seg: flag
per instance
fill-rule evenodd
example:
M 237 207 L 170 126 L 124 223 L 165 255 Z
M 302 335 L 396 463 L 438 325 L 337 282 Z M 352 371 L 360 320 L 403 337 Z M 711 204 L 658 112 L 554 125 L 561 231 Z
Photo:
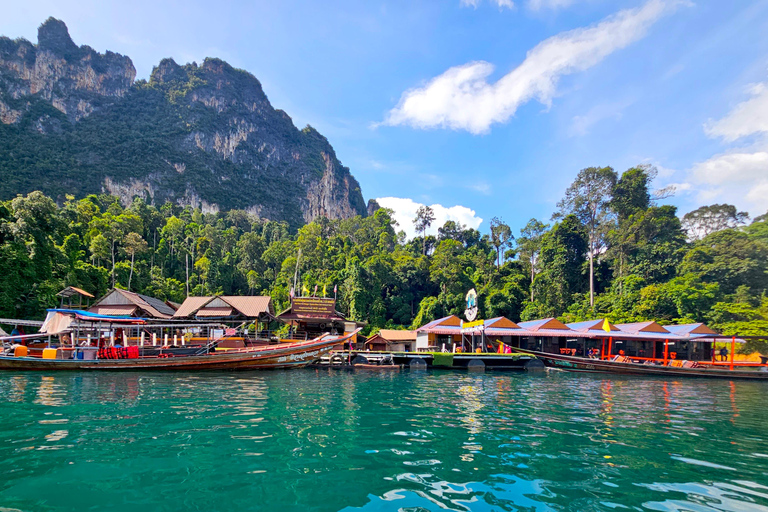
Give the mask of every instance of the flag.
M 312 296 L 316 296 L 317 294 L 318 289 L 318 285 L 316 283 L 314 290 L 314 295 Z
M 334 288 L 334 293 L 336 296 L 337 290 L 337 286 L 335 283 Z
M 295 295 L 295 292 L 293 287 L 291 287 L 289 294 L 290 298 L 293 299 Z
M 611 328 L 610 324 L 607 319 L 604 319 L 604 321 L 602 327 L 603 330 L 609 333 L 611 332 Z
M 307 286 L 306 287 L 306 283 L 304 286 L 303 284 L 302 292 L 303 296 L 309 296 L 310 291 L 309 290 Z
M 326 285 L 324 284 L 323 290 L 322 294 L 323 292 L 323 297 L 326 297 Z

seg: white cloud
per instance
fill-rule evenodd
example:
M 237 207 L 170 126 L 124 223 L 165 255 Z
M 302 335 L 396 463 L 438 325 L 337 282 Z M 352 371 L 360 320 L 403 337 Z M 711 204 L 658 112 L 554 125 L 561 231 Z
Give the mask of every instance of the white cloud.
M 551 10 L 568 7 L 573 4 L 577 0 L 531 0 L 527 3 L 530 9 L 536 11 L 546 9 L 553 9 Z
M 721 137 L 729 143 L 743 137 L 758 133 L 768 133 L 768 83 L 751 85 L 749 91 L 753 97 L 739 104 L 725 117 L 715 122 L 711 121 L 705 125 L 705 132 L 711 137 Z
M 421 87 L 406 91 L 395 108 L 387 114 L 384 125 L 407 125 L 423 129 L 437 127 L 465 130 L 475 134 L 487 132 L 492 124 L 505 122 L 515 113 L 518 107 L 534 98 L 548 106 L 556 93 L 556 87 L 560 77 L 590 68 L 612 53 L 643 37 L 651 26 L 661 17 L 680 4 L 681 0 L 650 0 L 640 8 L 623 10 L 593 26 L 562 33 L 545 40 L 529 51 L 524 61 L 516 68 L 493 84 L 486 81 L 495 68 L 492 64 L 480 60 L 451 68 Z
M 452 220 L 477 230 L 484 219 L 477 216 L 475 211 L 466 207 L 458 205 L 450 207 L 446 207 L 439 204 L 431 204 L 435 217 L 435 221 L 427 230 L 427 234 L 436 235 L 438 228 L 443 226 L 446 221 Z M 379 205 L 394 210 L 394 218 L 400 225 L 395 229 L 405 231 L 407 238 L 412 239 L 417 235 L 414 228 L 413 220 L 416 216 L 417 209 L 424 205 L 407 198 L 384 197 L 376 199 Z
M 514 3 L 510 0 L 491 0 L 491 3 L 495 4 L 501 9 L 506 7 L 510 9 L 514 8 Z M 480 3 L 481 0 L 460 0 L 460 5 L 463 7 L 472 7 L 476 9 Z
M 749 210 L 753 214 L 762 214 L 768 207 L 768 140 L 764 137 L 748 147 L 731 149 L 696 164 L 690 169 L 688 182 L 693 184 L 692 191 L 696 193 L 700 202 L 725 202 L 734 204 L 740 208 Z M 748 136 L 758 134 L 768 134 L 768 82 L 749 86 L 750 98 L 738 104 L 724 117 L 715 121 L 710 121 L 703 127 L 708 136 L 721 138 L 727 142 L 734 142 Z
M 734 151 L 714 156 L 706 161 L 695 164 L 691 172 L 699 197 L 702 202 L 714 201 L 731 203 L 748 210 L 754 214 L 764 212 L 768 207 L 768 149 L 751 152 L 744 152 Z

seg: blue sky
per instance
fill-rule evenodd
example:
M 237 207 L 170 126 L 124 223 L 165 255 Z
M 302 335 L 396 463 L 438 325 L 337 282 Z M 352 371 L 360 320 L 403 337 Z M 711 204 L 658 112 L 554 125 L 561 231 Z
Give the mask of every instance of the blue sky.
M 50 15 L 65 20 L 76 43 L 131 56 L 140 78 L 147 78 L 160 59 L 171 56 L 181 64 L 214 55 L 256 75 L 275 108 L 283 108 L 300 128 L 309 123 L 330 139 L 339 157 L 360 181 L 365 198 L 398 198 L 381 201 L 397 210 L 402 228 L 411 229 L 409 217 L 419 203 L 436 206 L 440 223 L 449 216 L 485 231 L 492 216 L 499 216 L 516 231 L 532 217 L 548 220 L 559 198 L 581 167 L 610 165 L 620 172 L 642 162 L 659 168 L 658 187 L 676 183 L 677 193 L 664 201 L 678 206 L 682 214 L 704 204 L 729 202 L 755 216 L 768 211 L 768 0 L 447 0 L 439 2 L 391 1 L 169 2 L 27 1 L 4 6 L 0 34 L 36 40 L 36 27 Z

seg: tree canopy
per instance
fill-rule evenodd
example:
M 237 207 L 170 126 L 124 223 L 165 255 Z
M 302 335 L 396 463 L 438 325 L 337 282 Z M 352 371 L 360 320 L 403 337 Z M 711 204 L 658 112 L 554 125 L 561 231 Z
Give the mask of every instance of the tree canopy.
M 287 223 L 265 220 L 241 210 L 209 213 L 168 203 L 157 208 L 138 199 L 126 207 L 111 195 L 92 195 L 79 199 L 69 196 L 60 206 L 38 191 L 0 203 L 0 316 L 14 318 L 41 318 L 46 308 L 57 305 L 55 293 L 70 284 L 100 296 L 113 285 L 179 303 L 188 295 L 261 294 L 272 296 L 277 308 L 287 307 L 298 261 L 299 289 L 337 290 L 337 309 L 351 318 L 369 323 L 367 329 L 415 327 L 449 314 L 462 315 L 466 290 L 476 288 L 480 317 L 508 316 L 514 320 L 555 316 L 566 322 L 606 317 L 613 321 L 705 322 L 727 334 L 763 332 L 768 324 L 768 218 L 760 216 L 747 226 L 722 223 L 699 239 L 690 241 L 674 206 L 656 204 L 651 191 L 652 169 L 636 167 L 614 178 L 610 167 L 598 171 L 602 198 L 585 201 L 587 213 L 580 212 L 576 198 L 563 203 L 563 211 L 552 227 L 532 218 L 514 239 L 511 227 L 496 219 L 488 235 L 450 220 L 438 229 L 438 236 L 427 236 L 424 223 L 434 221 L 426 210 L 416 219 L 422 236 L 407 241 L 388 209 L 378 209 L 371 216 L 332 221 L 322 218 L 293 230 Z M 590 266 L 593 285 L 590 301 Z

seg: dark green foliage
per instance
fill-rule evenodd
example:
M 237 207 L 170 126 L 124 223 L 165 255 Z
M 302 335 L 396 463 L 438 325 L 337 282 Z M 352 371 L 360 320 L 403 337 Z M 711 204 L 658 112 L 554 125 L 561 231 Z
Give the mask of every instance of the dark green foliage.
M 180 66 L 168 58 L 157 65 L 149 82 L 137 81 L 123 97 L 87 97 L 94 111 L 74 124 L 64 114 L 37 95 L 14 99 L 0 88 L 0 100 L 25 113 L 17 123 L 0 125 L 0 200 L 40 189 L 61 205 L 68 194 L 78 197 L 100 193 L 107 186 L 138 184 L 137 194 L 156 205 L 177 201 L 191 191 L 207 203 L 218 205 L 222 210 L 241 209 L 259 205 L 262 217 L 285 221 L 295 229 L 305 222 L 301 201 L 308 196 L 307 185 L 317 182 L 329 171 L 338 181 L 349 185 L 349 195 L 333 199 L 349 202 L 352 211 L 364 216 L 366 209 L 358 183 L 338 160 L 327 139 L 309 126 L 299 131 L 284 112 L 273 109 L 255 77 L 218 59 L 207 59 L 200 67 L 194 63 Z M 48 20 L 51 44 L 68 59 L 80 59 L 79 52 L 90 52 L 89 63 L 99 56 L 90 49 L 74 46 L 64 29 L 65 42 L 56 20 Z M 11 74 L 1 70 L 0 83 L 15 80 Z M 3 40 L 0 50 L 20 43 Z
M 652 205 L 647 194 L 649 175 L 640 168 L 616 183 L 636 192 L 625 194 L 636 199 L 622 203 L 608 199 L 615 210 L 604 252 L 596 253 L 594 305 L 589 297 L 588 228 L 574 215 L 566 215 L 550 229 L 534 219 L 523 229 L 515 247 L 501 263 L 494 238 L 449 221 L 438 230 L 438 235 L 406 241 L 398 237 L 390 210 L 379 208 L 371 216 L 332 221 L 322 217 L 293 231 L 288 222 L 267 221 L 239 209 L 213 214 L 167 203 L 158 208 L 138 199 L 125 209 L 116 197 L 93 194 L 78 200 L 66 195 L 61 207 L 38 191 L 0 203 L 0 317 L 41 318 L 45 308 L 56 305 L 55 293 L 66 285 L 78 286 L 98 296 L 107 292 L 114 275 L 115 285 L 167 300 L 181 302 L 189 294 L 271 294 L 278 310 L 287 307 L 298 267 L 297 290 L 331 294 L 338 285 L 337 308 L 351 319 L 368 322 L 368 330 L 421 325 L 446 315 L 463 315 L 465 293 L 472 287 L 479 292 L 479 318 L 506 316 L 515 321 L 554 316 L 568 322 L 605 317 L 616 323 L 654 319 L 662 323 L 705 322 L 727 334 L 765 334 L 768 327 L 768 246 L 762 219 L 745 228 L 719 230 L 692 244 L 686 241 L 675 207 Z M 744 350 L 763 350 L 765 346 L 752 343 Z

